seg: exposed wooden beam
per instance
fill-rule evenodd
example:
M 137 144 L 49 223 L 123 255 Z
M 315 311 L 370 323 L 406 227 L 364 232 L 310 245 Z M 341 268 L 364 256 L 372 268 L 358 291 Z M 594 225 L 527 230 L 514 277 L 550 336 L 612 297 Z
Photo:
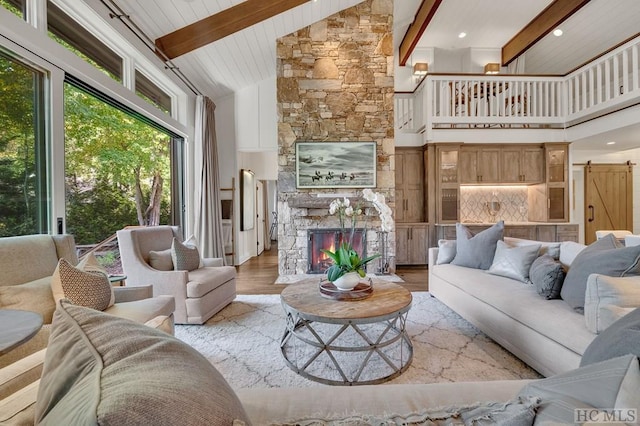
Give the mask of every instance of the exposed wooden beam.
M 435 14 L 442 1 L 443 0 L 423 0 L 420 6 L 413 22 L 409 27 L 399 47 L 399 65 L 404 67 L 415 47 Z
M 239 4 L 165 35 L 155 40 L 156 47 L 166 55 L 170 60 L 201 47 L 284 12 L 305 3 L 311 0 L 246 0 Z
M 506 66 L 525 51 L 588 3 L 591 0 L 555 0 L 531 21 L 517 34 L 508 42 L 502 47 L 502 65 Z

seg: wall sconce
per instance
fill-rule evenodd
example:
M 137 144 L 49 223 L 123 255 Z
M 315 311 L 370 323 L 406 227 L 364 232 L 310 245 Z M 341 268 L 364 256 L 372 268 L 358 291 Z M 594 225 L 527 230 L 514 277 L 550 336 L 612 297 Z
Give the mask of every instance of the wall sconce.
M 484 68 L 484 73 L 487 74 L 497 74 L 501 71 L 500 70 L 501 67 L 499 63 L 487 63 Z
M 416 76 L 425 76 L 428 72 L 428 63 L 420 62 L 418 62 L 414 64 L 413 69 L 413 75 Z

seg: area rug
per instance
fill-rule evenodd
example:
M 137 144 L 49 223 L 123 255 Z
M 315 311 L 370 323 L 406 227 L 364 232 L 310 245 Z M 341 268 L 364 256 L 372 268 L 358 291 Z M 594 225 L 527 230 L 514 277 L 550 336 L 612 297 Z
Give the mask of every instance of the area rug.
M 205 356 L 221 373 L 234 388 L 307 387 L 325 385 L 303 378 L 288 367 L 282 357 L 279 344 L 285 328 L 285 318 L 279 295 L 239 295 L 235 301 L 203 325 L 176 326 L 175 335 Z M 426 292 L 414 292 L 412 307 L 408 315 L 406 327 L 414 346 L 414 352 L 412 364 L 403 374 L 386 383 L 423 383 L 523 379 L 540 378 L 539 374 L 515 357 L 453 311 Z

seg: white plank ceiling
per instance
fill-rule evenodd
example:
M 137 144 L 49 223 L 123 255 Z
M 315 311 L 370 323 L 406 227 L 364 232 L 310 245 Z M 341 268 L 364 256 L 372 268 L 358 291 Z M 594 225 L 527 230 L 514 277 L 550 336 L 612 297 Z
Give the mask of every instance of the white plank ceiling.
M 202 93 L 214 99 L 226 96 L 239 89 L 253 84 L 275 75 L 276 59 L 276 39 L 323 19 L 341 10 L 354 6 L 363 0 L 321 0 L 307 3 L 177 58 L 172 61 Z M 156 39 L 173 31 L 238 4 L 241 0 L 116 0 L 118 4 L 150 38 Z

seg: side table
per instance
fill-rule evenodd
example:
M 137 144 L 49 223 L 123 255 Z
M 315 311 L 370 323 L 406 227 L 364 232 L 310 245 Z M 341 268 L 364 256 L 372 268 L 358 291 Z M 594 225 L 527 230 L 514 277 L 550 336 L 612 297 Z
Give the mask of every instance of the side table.
M 41 315 L 35 312 L 20 310 L 0 309 L 0 356 L 31 339 L 39 330 L 43 323 L 43 319 Z

